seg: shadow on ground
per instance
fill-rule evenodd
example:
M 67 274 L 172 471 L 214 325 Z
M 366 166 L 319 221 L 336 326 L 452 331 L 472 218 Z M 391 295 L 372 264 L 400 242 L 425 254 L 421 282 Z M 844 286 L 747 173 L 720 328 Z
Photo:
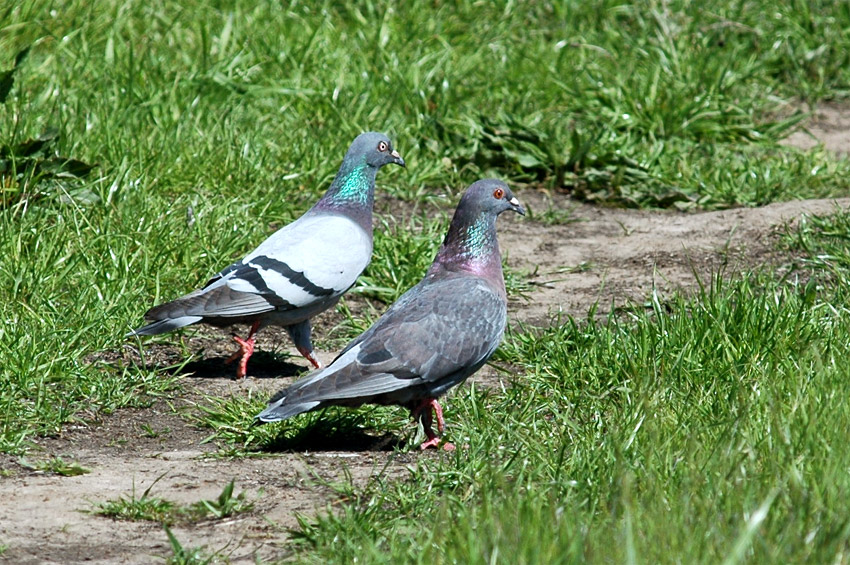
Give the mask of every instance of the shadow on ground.
M 236 379 L 236 363 L 228 363 L 229 357 L 216 356 L 202 358 L 177 367 L 171 366 L 148 366 L 156 370 L 162 370 L 165 374 L 180 375 L 197 379 Z M 267 352 L 258 352 L 251 357 L 248 366 L 249 376 L 258 379 L 266 379 L 296 377 L 302 376 L 310 371 L 304 367 L 288 361 L 282 356 Z
M 277 435 L 260 447 L 259 451 L 265 453 L 328 452 L 389 452 L 405 449 L 413 438 L 401 439 L 389 432 L 378 435 L 371 434 L 367 430 L 381 429 L 380 423 L 370 416 L 374 413 L 369 410 L 350 411 L 344 408 L 330 407 L 314 412 L 306 413 L 280 423 L 258 424 L 265 426 L 275 426 L 279 428 Z M 398 408 L 398 422 L 404 422 L 408 411 Z M 408 422 L 411 430 L 414 424 Z

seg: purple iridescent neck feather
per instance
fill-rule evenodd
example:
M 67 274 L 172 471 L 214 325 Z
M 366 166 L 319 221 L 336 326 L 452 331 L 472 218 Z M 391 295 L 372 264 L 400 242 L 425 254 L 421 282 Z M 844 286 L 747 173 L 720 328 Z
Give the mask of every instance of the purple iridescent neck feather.
M 496 214 L 483 212 L 471 217 L 467 211 L 459 208 L 456 212 L 443 243 L 435 259 L 428 272 L 429 276 L 447 272 L 467 272 L 485 279 L 505 297 L 505 289 L 501 263 L 501 258 L 496 233 Z

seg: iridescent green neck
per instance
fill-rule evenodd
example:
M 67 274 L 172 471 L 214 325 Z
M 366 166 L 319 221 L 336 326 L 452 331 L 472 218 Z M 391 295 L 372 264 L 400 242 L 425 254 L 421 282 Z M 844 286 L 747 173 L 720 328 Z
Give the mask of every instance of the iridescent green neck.
M 443 268 L 451 270 L 461 269 L 483 276 L 487 275 L 496 276 L 496 271 L 501 277 L 501 261 L 495 227 L 495 216 L 487 214 L 476 217 L 470 221 L 454 220 L 431 269 L 433 271 Z
M 377 168 L 370 166 L 362 159 L 357 163 L 351 165 L 346 158 L 327 192 L 311 209 L 308 213 L 312 214 L 331 213 L 342 214 L 356 221 L 371 238 L 372 232 L 372 212 L 374 201 L 374 186 Z
M 363 160 L 352 166 L 341 169 L 333 182 L 327 195 L 328 200 L 334 205 L 352 205 L 371 206 L 373 195 L 373 190 L 377 169 L 369 166 Z
M 474 222 L 466 227 L 465 232 L 461 234 L 461 239 L 458 251 L 459 256 L 474 260 L 483 258 L 492 254 L 496 241 L 496 234 L 494 226 L 495 222 L 493 217 L 485 217 L 479 216 Z

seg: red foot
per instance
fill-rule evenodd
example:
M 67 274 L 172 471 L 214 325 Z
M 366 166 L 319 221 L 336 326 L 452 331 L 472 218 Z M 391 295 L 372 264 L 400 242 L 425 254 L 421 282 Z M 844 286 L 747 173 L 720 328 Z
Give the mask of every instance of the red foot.
M 259 327 L 259 322 L 255 322 L 252 326 L 247 340 L 234 335 L 234 340 L 239 344 L 240 348 L 224 362 L 228 364 L 239 358 L 239 363 L 237 367 L 237 379 L 245 378 L 247 371 L 247 364 L 248 360 L 254 352 L 255 340 L 254 336 Z
M 424 431 L 428 439 L 420 445 L 420 449 L 424 450 L 431 447 L 440 448 L 446 451 L 453 451 L 456 447 L 449 442 L 445 442 L 440 445 L 441 438 L 435 434 L 432 428 L 432 409 L 437 419 L 437 427 L 440 434 L 444 431 L 445 425 L 442 408 L 435 398 L 425 400 L 411 412 L 414 418 L 422 421 Z
M 237 369 L 237 379 L 245 378 L 247 371 L 247 363 L 254 350 L 255 338 L 243 339 L 235 335 L 234 339 L 240 346 L 241 357 Z
M 324 367 L 319 360 L 315 357 L 312 351 L 307 350 L 303 348 L 297 347 L 299 353 L 304 357 L 313 365 L 315 369 L 320 369 Z
M 453 443 L 447 442 L 443 442 L 441 445 L 440 442 L 441 438 L 436 436 L 424 442 L 420 446 L 421 451 L 431 447 L 438 448 L 448 452 L 454 451 L 456 448 Z

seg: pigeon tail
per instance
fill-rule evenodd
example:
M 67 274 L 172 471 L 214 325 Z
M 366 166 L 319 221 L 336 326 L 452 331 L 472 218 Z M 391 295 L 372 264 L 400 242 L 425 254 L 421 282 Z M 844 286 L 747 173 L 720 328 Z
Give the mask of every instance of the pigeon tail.
M 276 422 L 288 419 L 292 417 L 312 410 L 316 408 L 321 404 L 318 401 L 289 404 L 285 404 L 287 396 L 283 396 L 275 402 L 270 403 L 265 410 L 255 417 L 255 421 L 262 423 Z
M 175 318 L 168 318 L 156 321 L 127 333 L 124 337 L 140 336 L 145 335 L 156 335 L 169 332 L 179 328 L 187 326 L 198 322 L 202 320 L 202 316 L 183 316 Z

